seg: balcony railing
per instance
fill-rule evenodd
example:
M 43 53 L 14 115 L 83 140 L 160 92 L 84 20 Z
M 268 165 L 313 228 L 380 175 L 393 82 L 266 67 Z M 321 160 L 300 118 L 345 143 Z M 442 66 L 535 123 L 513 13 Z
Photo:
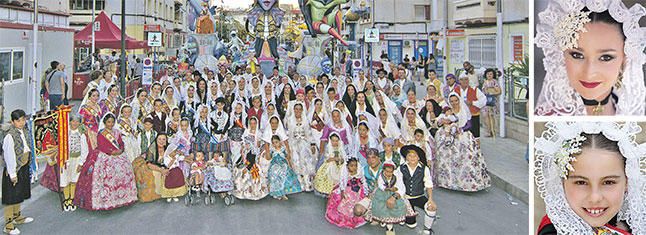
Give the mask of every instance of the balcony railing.
M 505 111 L 506 115 L 523 120 L 527 121 L 528 119 L 527 104 L 528 100 L 527 98 L 529 77 L 523 76 L 505 75 L 505 93 L 507 100 L 506 99 Z

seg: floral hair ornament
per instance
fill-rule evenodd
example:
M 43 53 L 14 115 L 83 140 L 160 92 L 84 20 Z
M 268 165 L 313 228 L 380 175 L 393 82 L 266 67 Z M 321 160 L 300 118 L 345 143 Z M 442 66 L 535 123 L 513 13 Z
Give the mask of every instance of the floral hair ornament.
M 555 158 L 554 160 L 560 170 L 560 178 L 567 179 L 568 172 L 574 171 L 572 164 L 576 159 L 575 155 L 581 153 L 581 149 L 580 147 L 582 143 L 586 140 L 586 136 L 580 135 L 574 138 L 566 140 L 563 144 L 561 150 L 555 153 Z
M 618 220 L 625 221 L 632 230 L 632 234 L 646 234 L 646 178 L 646 174 L 640 169 L 640 165 L 646 165 L 646 144 L 637 144 L 634 137 L 643 130 L 636 122 L 619 123 L 609 122 L 547 122 L 543 134 L 535 140 L 535 154 L 534 170 L 537 193 L 544 199 L 546 212 L 559 234 L 596 234 L 591 226 L 575 213 L 567 201 L 562 181 L 571 169 L 571 164 L 575 159 L 571 156 L 581 152 L 580 146 L 585 140 L 581 134 L 600 134 L 612 141 L 617 142 L 621 157 L 625 159 L 625 166 L 624 170 L 627 181 L 627 186 L 620 211 L 617 215 Z
M 584 27 L 585 24 L 590 22 L 591 20 L 589 17 L 591 11 L 574 11 L 576 12 L 571 12 L 564 17 L 560 21 L 554 29 L 554 34 L 556 38 L 557 42 L 562 50 L 566 50 L 578 47 L 578 43 L 577 42 L 580 36 L 580 33 L 587 32 L 587 31 Z

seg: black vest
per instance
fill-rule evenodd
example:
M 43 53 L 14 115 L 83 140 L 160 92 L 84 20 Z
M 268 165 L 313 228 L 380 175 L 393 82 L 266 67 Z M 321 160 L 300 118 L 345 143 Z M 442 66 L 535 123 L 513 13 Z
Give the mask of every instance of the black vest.
M 424 172 L 425 168 L 422 166 L 417 166 L 412 174 L 410 173 L 407 165 L 403 164 L 400 168 L 405 186 L 406 190 L 406 195 L 413 197 L 419 196 L 424 194 L 425 190 L 424 183 Z

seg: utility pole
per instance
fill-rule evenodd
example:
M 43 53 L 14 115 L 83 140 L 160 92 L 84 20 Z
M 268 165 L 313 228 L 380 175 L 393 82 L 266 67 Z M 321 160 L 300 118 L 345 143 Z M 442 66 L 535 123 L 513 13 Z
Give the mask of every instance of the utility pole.
M 505 138 L 506 133 L 505 132 L 505 85 L 504 73 L 503 54 L 503 29 L 502 6 L 502 0 L 497 0 L 496 4 L 497 8 L 497 12 L 496 16 L 497 18 L 496 55 L 496 64 L 498 69 L 501 73 L 501 76 L 499 78 L 499 83 L 502 91 L 498 99 L 500 110 L 499 130 L 499 134 L 501 138 Z
M 126 45 L 125 41 L 126 35 L 126 26 L 125 22 L 126 18 L 125 5 L 126 1 L 125 0 L 121 0 L 121 44 L 120 67 L 120 90 L 121 96 L 125 98 L 125 90 L 126 68 Z
M 447 60 L 448 54 L 447 56 L 448 40 L 448 24 L 449 26 L 448 20 L 448 16 L 449 12 L 448 11 L 448 6 L 449 2 L 450 1 L 446 0 L 444 2 L 444 17 L 443 38 L 443 55 L 442 59 L 443 67 L 443 74 L 444 78 L 449 72 L 448 71 L 448 65 Z
M 33 34 L 32 49 L 32 77 L 30 80 L 30 87 L 28 84 L 27 89 L 31 88 L 31 92 L 28 91 L 27 94 L 32 93 L 32 110 L 31 114 L 35 116 L 37 109 L 37 101 L 39 97 L 37 90 L 38 81 L 40 77 L 38 75 L 37 60 L 38 50 L 38 37 L 39 27 L 38 18 L 39 20 L 38 13 L 38 0 L 34 0 L 34 9 L 33 26 L 32 30 Z
M 92 32 L 91 36 L 92 38 L 91 59 L 91 67 L 93 67 L 95 62 L 94 53 L 95 55 L 95 43 L 96 19 L 95 12 L 96 4 L 96 0 L 93 0 L 92 7 L 92 23 L 93 21 Z

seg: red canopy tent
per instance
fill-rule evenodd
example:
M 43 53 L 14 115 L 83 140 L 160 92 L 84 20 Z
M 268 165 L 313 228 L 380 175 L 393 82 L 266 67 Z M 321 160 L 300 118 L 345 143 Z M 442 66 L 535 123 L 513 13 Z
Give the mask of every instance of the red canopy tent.
M 102 10 L 97 16 L 95 20 L 96 21 L 100 22 L 100 29 L 95 32 L 95 47 L 98 48 L 121 49 L 121 31 Z M 74 37 L 75 45 L 77 47 L 92 47 L 92 33 L 93 23 L 90 23 L 81 30 L 76 33 Z M 126 50 L 135 49 L 148 48 L 147 43 L 143 41 L 139 41 L 126 35 Z

